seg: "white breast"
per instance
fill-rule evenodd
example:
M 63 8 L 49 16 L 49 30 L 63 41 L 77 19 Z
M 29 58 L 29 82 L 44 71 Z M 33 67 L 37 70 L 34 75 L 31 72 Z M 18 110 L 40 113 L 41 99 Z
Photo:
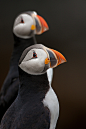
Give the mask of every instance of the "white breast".
M 59 115 L 59 104 L 58 99 L 55 93 L 52 88 L 51 86 L 45 97 L 43 101 L 44 106 L 47 106 L 50 111 L 51 115 L 50 125 L 50 129 L 55 129 L 57 120 Z
M 50 87 L 51 86 L 53 75 L 53 68 L 49 68 L 47 71 L 47 75 L 49 83 Z

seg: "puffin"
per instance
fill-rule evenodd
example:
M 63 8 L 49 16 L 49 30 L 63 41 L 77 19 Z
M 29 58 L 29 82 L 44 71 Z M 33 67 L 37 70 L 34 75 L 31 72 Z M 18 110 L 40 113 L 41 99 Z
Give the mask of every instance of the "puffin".
M 9 70 L 5 80 L 2 86 L 0 93 L 0 122 L 5 112 L 15 99 L 18 93 L 19 85 L 19 79 L 18 64 L 20 57 L 25 48 L 26 48 L 37 43 L 35 38 L 35 34 L 39 35 L 48 30 L 49 29 L 48 25 L 45 20 L 34 11 L 29 11 L 22 13 L 18 15 L 14 22 L 13 27 L 14 46 L 12 55 L 11 57 Z
M 66 62 L 66 60 L 64 56 L 59 52 L 53 49 L 47 47 L 41 44 L 35 44 L 25 49 L 21 56 L 20 60 L 18 65 L 19 75 L 20 84 L 18 94 L 15 100 L 6 112 L 2 119 L 0 127 L 0 129 L 55 129 L 57 121 L 59 114 L 59 104 L 58 99 L 54 91 L 49 83 L 47 72 L 48 69 L 51 68 L 57 67 L 59 65 L 65 62 Z

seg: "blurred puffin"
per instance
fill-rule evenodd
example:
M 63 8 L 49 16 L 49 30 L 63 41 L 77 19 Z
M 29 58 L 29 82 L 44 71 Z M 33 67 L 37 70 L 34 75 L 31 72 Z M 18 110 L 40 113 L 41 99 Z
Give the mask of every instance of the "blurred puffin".
M 14 47 L 10 63 L 10 66 L 8 74 L 2 86 L 2 88 L 0 94 L 0 121 L 2 117 L 7 109 L 15 99 L 18 93 L 19 84 L 19 80 L 18 65 L 19 60 L 22 53 L 24 49 L 36 43 L 35 36 L 35 34 L 41 34 L 49 29 L 47 24 L 46 22 L 41 16 L 37 15 L 37 13 L 33 11 L 28 11 L 30 12 L 26 12 L 19 15 L 15 20 L 13 27 L 14 44 Z
M 2 119 L 0 129 L 43 129 L 55 129 L 56 124 L 59 114 L 59 103 L 57 97 L 49 83 L 47 75 L 47 69 L 56 67 L 57 66 L 62 63 L 66 62 L 66 60 L 64 56 L 62 54 L 55 50 L 48 48 L 41 44 L 35 44 L 37 45 L 33 45 L 25 49 L 20 59 L 19 64 L 19 73 L 20 85 L 18 95 L 14 102 L 12 104 L 7 111 Z

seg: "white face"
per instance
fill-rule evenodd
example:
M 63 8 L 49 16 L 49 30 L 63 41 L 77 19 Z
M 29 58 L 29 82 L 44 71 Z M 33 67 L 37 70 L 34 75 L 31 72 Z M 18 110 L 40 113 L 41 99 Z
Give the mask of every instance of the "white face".
M 34 25 L 35 25 L 35 23 L 33 19 L 30 15 L 26 14 L 20 14 L 16 19 L 14 23 L 13 29 L 13 33 L 17 36 L 21 38 L 29 38 L 35 33 L 35 29 L 33 30 L 31 30 L 31 26 Z
M 35 75 L 43 74 L 43 73 L 45 66 L 45 60 L 48 56 L 46 52 L 42 49 L 31 49 L 27 54 L 19 66 L 22 70 L 30 74 Z M 50 64 L 47 64 L 47 68 L 48 67 L 47 69 L 50 67 Z

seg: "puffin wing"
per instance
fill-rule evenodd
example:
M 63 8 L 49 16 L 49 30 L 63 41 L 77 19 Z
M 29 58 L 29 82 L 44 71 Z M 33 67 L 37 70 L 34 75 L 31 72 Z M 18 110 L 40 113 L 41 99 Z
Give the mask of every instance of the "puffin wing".
M 40 108 L 32 107 L 29 106 L 31 105 L 28 105 L 28 103 L 24 105 L 23 106 L 20 111 L 18 107 L 17 109 L 16 106 L 17 101 L 19 102 L 17 98 L 15 100 L 9 108 L 5 114 L 1 122 L 1 124 L 0 129 L 4 129 L 5 128 L 9 129 L 10 126 L 10 129 L 14 129 L 12 128 L 19 129 L 50 129 L 50 112 L 48 108 L 47 107 L 43 107 L 39 109 Z M 30 110 L 31 107 L 31 110 L 32 111 L 28 111 L 29 108 Z M 21 105 L 20 102 L 19 105 Z
M 23 128 L 28 129 L 28 128 L 33 129 L 50 129 L 50 112 L 48 108 L 46 107 L 44 107 L 44 110 L 41 110 L 41 107 L 38 111 L 36 107 L 36 110 L 35 112 L 33 111 L 34 112 L 29 111 L 31 112 L 27 112 L 27 108 L 25 111 L 24 108 L 22 109 L 24 110 L 20 110 L 25 112 L 21 113 L 23 112 L 19 113 L 24 115 L 20 118 L 20 121 L 17 120 L 15 123 L 15 127 L 19 129 L 25 129 Z M 31 108 L 34 109 L 35 107 Z M 18 116 L 19 118 L 19 115 Z
M 50 112 L 48 108 L 47 107 L 43 107 L 45 108 L 45 113 L 42 113 L 39 118 L 37 125 L 36 123 L 36 128 L 33 129 L 40 129 L 38 128 L 43 129 L 50 129 Z
M 2 88 L 0 92 L 0 122 L 5 112 L 15 99 L 18 93 L 19 85 L 19 78 L 17 73 L 15 72 L 19 71 L 14 69 L 14 73 L 13 74 L 10 70 L 2 86 Z

